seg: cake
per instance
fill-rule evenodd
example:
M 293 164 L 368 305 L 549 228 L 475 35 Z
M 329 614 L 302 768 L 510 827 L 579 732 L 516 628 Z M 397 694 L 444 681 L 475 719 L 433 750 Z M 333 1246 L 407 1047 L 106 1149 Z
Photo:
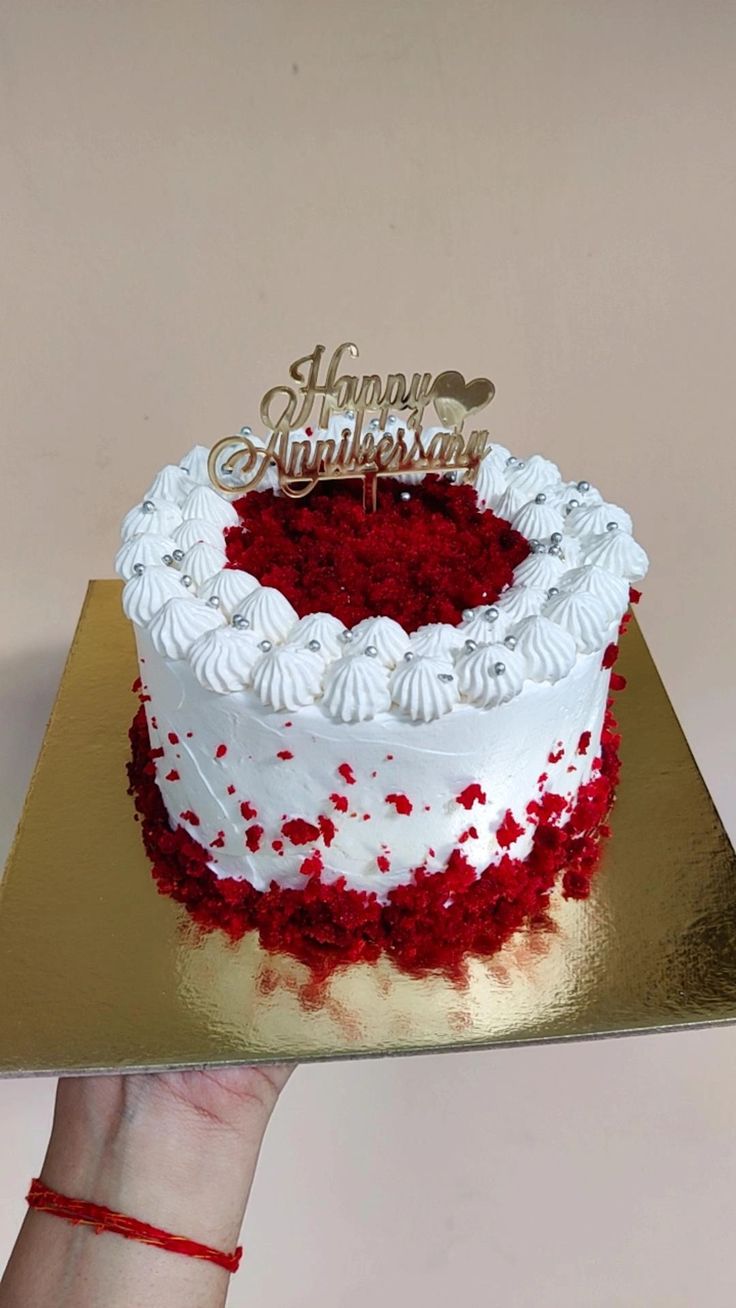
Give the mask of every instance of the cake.
M 464 383 L 459 374 L 342 378 L 337 371 L 347 346 L 334 353 L 324 384 L 320 384 L 321 347 L 291 367 L 291 385 L 268 391 L 261 405 L 262 437 L 246 428 L 211 449 L 201 445 L 159 472 L 140 502 L 124 518 L 116 568 L 124 581 L 123 606 L 136 631 L 139 707 L 131 731 L 130 784 L 158 888 L 185 904 L 197 923 L 238 937 L 256 930 L 265 949 L 294 955 L 322 977 L 337 966 L 386 956 L 405 971 L 458 970 L 468 955 L 491 956 L 516 930 L 543 915 L 553 890 L 582 899 L 588 894 L 620 771 L 611 695 L 624 681 L 614 670 L 620 636 L 648 564 L 627 514 L 584 480 L 567 481 L 545 456 L 516 457 L 484 432 L 466 433 L 467 418 L 493 395 L 491 383 Z M 422 426 L 430 403 L 441 422 Z

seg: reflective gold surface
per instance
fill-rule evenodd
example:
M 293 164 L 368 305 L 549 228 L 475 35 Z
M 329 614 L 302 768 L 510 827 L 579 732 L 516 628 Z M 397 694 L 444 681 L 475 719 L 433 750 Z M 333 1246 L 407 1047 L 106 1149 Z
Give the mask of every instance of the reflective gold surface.
M 91 583 L 0 894 L 0 1070 L 3 1074 L 196 1065 L 248 1060 L 329 1058 L 551 1040 L 728 1021 L 736 1018 L 736 860 L 636 625 L 623 643 L 621 666 L 630 683 L 617 705 L 623 732 L 624 772 L 608 848 L 591 901 L 556 905 L 548 929 L 516 937 L 491 964 L 471 964 L 468 985 L 460 990 L 439 977 L 418 982 L 396 973 L 389 965 L 355 967 L 337 976 L 320 999 L 303 990 L 306 974 L 296 962 L 265 956 L 250 938 L 234 947 L 217 934 L 201 938 L 181 908 L 156 893 L 126 790 L 127 729 L 135 707 L 129 687 L 136 673 L 132 632 L 121 611 L 119 582 Z

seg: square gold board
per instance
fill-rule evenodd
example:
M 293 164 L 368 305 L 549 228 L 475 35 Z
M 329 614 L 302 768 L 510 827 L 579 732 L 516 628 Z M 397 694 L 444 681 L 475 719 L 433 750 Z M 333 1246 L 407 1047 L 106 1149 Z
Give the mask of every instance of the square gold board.
M 201 936 L 178 905 L 156 892 L 126 789 L 127 732 L 136 704 L 129 690 L 136 673 L 133 634 L 121 611 L 119 582 L 94 581 L 89 589 L 0 893 L 0 1073 L 8 1075 L 154 1069 L 262 1060 L 319 1059 L 504 1045 L 687 1027 L 736 1020 L 736 857 L 704 786 L 638 627 L 632 623 L 619 663 L 630 684 L 616 704 L 623 734 L 623 778 L 612 820 L 613 832 L 590 900 L 582 903 L 554 901 L 551 929 L 519 934 L 491 963 L 470 962 L 468 983 L 461 988 L 438 976 L 417 981 L 398 973 L 388 963 L 354 967 L 337 974 L 318 1001 L 305 1002 L 305 970 L 291 960 L 266 956 L 251 936 L 234 946 L 218 933 Z

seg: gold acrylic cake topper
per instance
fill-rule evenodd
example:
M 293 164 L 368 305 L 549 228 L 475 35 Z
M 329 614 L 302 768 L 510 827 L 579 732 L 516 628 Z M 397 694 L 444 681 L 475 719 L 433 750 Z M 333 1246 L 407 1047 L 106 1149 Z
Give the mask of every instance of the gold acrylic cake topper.
M 467 383 L 457 371 L 446 371 L 436 375 L 414 373 L 409 379 L 402 373 L 357 376 L 339 371 L 345 354 L 358 358 L 358 348 L 350 342 L 339 345 L 331 357 L 323 383 L 319 374 L 326 347 L 320 345 L 290 366 L 289 375 L 296 385 L 274 386 L 262 397 L 259 416 L 271 434 L 266 445 L 257 443 L 249 427 L 216 443 L 210 454 L 208 467 L 212 484 L 229 494 L 257 489 L 271 464 L 276 466 L 280 491 L 297 499 L 309 493 L 322 480 L 363 479 L 365 509 L 376 509 L 377 477 L 410 473 L 464 473 L 463 481 L 473 483 L 480 462 L 490 448 L 488 431 L 476 430 L 465 436 L 463 428 L 466 417 L 486 406 L 496 393 L 492 382 L 482 377 Z M 445 430 L 436 431 L 426 440 L 422 432 L 423 412 L 431 402 Z M 312 419 L 318 429 L 317 436 L 293 439 L 291 433 L 306 428 Z M 345 414 L 345 427 L 329 423 L 332 415 Z M 368 412 L 376 414 L 366 431 L 362 430 Z M 395 415 L 406 414 L 403 424 Z

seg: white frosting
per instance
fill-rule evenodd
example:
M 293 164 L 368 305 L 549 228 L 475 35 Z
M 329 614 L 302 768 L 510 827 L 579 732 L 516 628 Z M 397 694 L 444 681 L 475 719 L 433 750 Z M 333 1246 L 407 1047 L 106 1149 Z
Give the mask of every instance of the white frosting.
M 457 629 L 463 643 L 469 640 L 482 645 L 502 641 L 509 630 L 513 621 L 518 619 L 522 614 L 511 615 L 503 613 L 497 604 L 485 606 L 474 612 L 472 616 L 463 622 Z
M 641 581 L 648 571 L 649 561 L 644 549 L 627 532 L 620 530 L 613 530 L 592 538 L 588 541 L 583 559 L 585 563 L 595 564 L 625 578 L 631 582 Z
M 371 647 L 376 650 L 378 659 L 389 668 L 394 667 L 409 647 L 409 637 L 400 624 L 391 618 L 380 616 L 362 620 L 352 630 L 349 648 L 352 653 L 362 653 Z
M 262 653 L 257 637 L 247 629 L 238 629 L 229 625 L 223 625 L 206 631 L 193 642 L 188 653 L 190 667 L 199 684 L 206 689 L 221 694 L 231 693 L 244 688 L 250 682 L 252 670 Z
M 457 677 L 451 660 L 426 656 L 414 656 L 409 660 L 403 660 L 396 668 L 391 679 L 391 695 L 400 710 L 416 722 L 429 722 L 450 712 L 458 699 Z
M 580 482 L 558 482 L 546 485 L 542 487 L 548 501 L 561 510 L 565 516 L 574 508 L 584 504 L 601 504 L 602 496 L 598 490 L 582 479 Z
M 629 599 L 629 585 L 625 579 L 601 567 L 591 564 L 587 564 L 563 574 L 558 584 L 561 590 L 584 591 L 595 595 L 604 603 L 609 620 L 620 619 L 628 607 Z
M 308 648 L 316 643 L 319 647 L 317 651 L 324 662 L 340 657 L 345 648 L 342 639 L 344 628 L 342 623 L 334 616 L 325 612 L 316 612 L 303 616 L 290 633 L 289 644 Z
M 165 465 L 156 475 L 143 500 L 157 501 L 162 500 L 171 502 L 180 507 L 196 483 L 188 475 L 184 469 L 176 465 Z
M 197 588 L 222 569 L 226 561 L 226 555 L 223 545 L 216 546 L 203 542 L 192 545 L 186 552 L 180 564 L 182 574 L 191 576 Z
M 135 575 L 127 581 L 123 590 L 122 602 L 125 615 L 139 626 L 146 626 L 167 600 L 173 597 L 187 597 L 188 593 L 182 582 L 180 574 L 166 566 L 148 566 L 140 575 Z
M 596 595 L 582 591 L 563 591 L 551 597 L 544 606 L 544 615 L 551 619 L 572 636 L 581 652 L 588 653 L 601 649 L 604 636 L 610 624 L 605 604 Z
M 456 667 L 461 693 L 472 703 L 481 708 L 489 708 L 505 704 L 521 692 L 525 676 L 525 664 L 522 654 L 502 643 L 494 643 L 460 655 Z
M 173 534 L 177 548 L 185 552 L 198 543 L 203 542 L 218 548 L 224 549 L 223 528 L 217 524 L 210 521 L 196 519 L 184 519 Z
M 491 453 L 482 460 L 478 468 L 475 483 L 475 487 L 478 507 L 482 510 L 495 509 L 502 497 L 506 488 L 507 482 L 503 463 Z
M 211 486 L 202 485 L 194 488 L 184 501 L 181 512 L 184 519 L 205 520 L 223 528 L 236 525 L 240 522 L 237 512 L 233 505 L 221 495 Z
M 278 642 L 286 640 L 298 620 L 297 612 L 283 594 L 275 588 L 261 586 L 252 591 L 238 607 L 236 615 L 245 618 L 247 623 L 259 637 Z
M 167 600 L 150 621 L 148 630 L 154 647 L 159 655 L 168 659 L 177 660 L 187 657 L 194 642 L 204 632 L 223 625 L 225 620 L 222 614 L 203 600 L 190 596 L 185 592 Z
M 502 593 L 495 605 L 505 625 L 504 636 L 508 633 L 511 625 L 530 615 L 540 613 L 547 598 L 547 592 L 539 588 L 529 586 L 523 587 L 514 586 Z
M 555 683 L 567 676 L 575 665 L 577 654 L 576 642 L 572 635 L 561 626 L 545 616 L 537 615 L 524 618 L 513 629 L 512 635 L 515 641 L 515 652 L 523 658 L 526 676 L 533 681 Z
M 561 577 L 565 571 L 565 562 L 557 556 L 544 552 L 538 552 L 528 555 L 515 569 L 513 575 L 513 583 L 514 587 L 526 586 L 546 591 L 552 586 L 558 585 Z
M 502 445 L 494 441 L 488 454 L 486 457 L 496 463 L 501 470 L 506 474 L 508 469 L 509 459 L 512 457 L 510 451 Z
M 519 510 L 528 502 L 529 494 L 525 488 L 508 484 L 504 492 L 498 501 L 494 509 L 495 514 L 510 523 Z
M 415 654 L 451 660 L 462 647 L 465 638 L 458 627 L 443 623 L 424 624 L 411 635 L 410 648 Z
M 526 502 L 548 485 L 555 485 L 561 481 L 559 469 L 553 462 L 540 455 L 536 454 L 526 459 L 518 461 L 508 467 L 508 476 L 509 484 L 514 490 L 522 493 Z
M 524 504 L 511 521 L 512 528 L 519 532 L 529 540 L 547 541 L 553 533 L 562 533 L 564 525 L 563 517 L 559 509 L 545 500 L 539 503 L 535 498 Z
M 567 515 L 565 525 L 567 532 L 578 537 L 586 537 L 599 534 L 607 530 L 609 522 L 615 522 L 620 530 L 631 533 L 633 525 L 630 515 L 623 509 L 616 505 L 604 502 L 598 503 L 585 503 L 574 509 Z
M 304 648 L 292 646 L 277 646 L 263 653 L 253 667 L 252 678 L 254 690 L 264 704 L 275 710 L 295 710 L 313 702 L 321 691 L 324 667 L 323 662 L 317 655 Z
M 257 579 L 247 572 L 234 569 L 223 569 L 210 576 L 199 586 L 198 593 L 204 599 L 216 598 L 219 602 L 219 607 L 226 617 L 230 618 L 249 595 L 260 586 Z
M 391 693 L 389 687 L 389 671 L 379 660 L 362 654 L 344 658 L 333 664 L 326 673 L 323 701 L 324 708 L 331 717 L 342 722 L 361 722 L 373 719 L 379 714 L 388 711 L 391 705 Z
M 131 509 L 124 517 L 121 528 L 121 540 L 126 541 L 135 535 L 150 533 L 171 537 L 181 521 L 181 511 L 177 505 L 163 500 L 145 500 Z
M 115 557 L 115 569 L 118 575 L 128 581 L 134 575 L 137 568 L 164 564 L 165 557 L 171 558 L 176 547 L 173 538 L 151 532 L 140 535 L 132 536 L 122 544 Z
M 210 486 L 208 464 L 210 449 L 203 445 L 195 445 L 180 461 L 179 467 L 183 469 L 196 484 Z

